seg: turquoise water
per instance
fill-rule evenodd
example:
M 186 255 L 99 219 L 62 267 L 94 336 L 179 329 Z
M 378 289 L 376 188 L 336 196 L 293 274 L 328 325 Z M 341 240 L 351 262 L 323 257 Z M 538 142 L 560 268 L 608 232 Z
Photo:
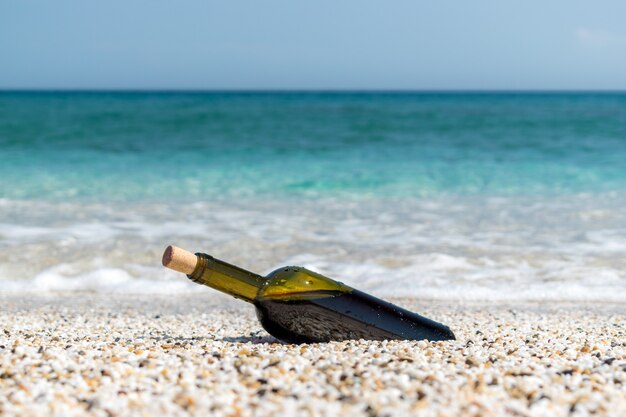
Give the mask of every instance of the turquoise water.
M 4 92 L 0 94 L 0 291 L 33 291 L 176 292 L 209 291 L 160 266 L 160 255 L 167 244 L 203 251 L 262 274 L 289 263 L 304 266 L 378 295 L 449 299 L 501 299 L 626 301 L 626 94 L 330 93 L 122 93 Z
M 524 195 L 606 191 L 626 188 L 626 94 L 489 94 L 256 93 L 11 93 L 0 94 L 0 198 L 36 199 L 79 198 L 106 201 L 140 199 L 197 198 L 225 196 L 271 197 L 348 195 L 363 196 L 426 196 L 452 194 Z

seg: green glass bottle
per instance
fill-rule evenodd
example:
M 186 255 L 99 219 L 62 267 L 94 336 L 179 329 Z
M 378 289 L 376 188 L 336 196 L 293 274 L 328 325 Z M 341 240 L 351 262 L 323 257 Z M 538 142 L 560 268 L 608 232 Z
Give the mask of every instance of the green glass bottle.
M 311 343 L 357 339 L 380 340 L 389 339 L 430 340 L 434 341 L 456 339 L 448 327 L 319 274 L 301 267 L 290 266 L 277 269 L 264 277 L 201 253 L 192 254 L 174 246 L 169 246 L 163 256 L 163 265 L 186 274 L 192 281 L 208 286 L 255 305 L 259 322 L 268 333 L 280 340 L 291 343 Z

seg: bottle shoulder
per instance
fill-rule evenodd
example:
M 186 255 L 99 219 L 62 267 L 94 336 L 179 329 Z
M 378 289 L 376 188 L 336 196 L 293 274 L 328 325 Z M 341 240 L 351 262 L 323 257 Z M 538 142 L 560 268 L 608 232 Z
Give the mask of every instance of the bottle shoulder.
M 267 279 L 260 291 L 257 298 L 288 299 L 296 299 L 313 297 L 318 296 L 327 296 L 331 293 L 337 294 L 351 292 L 352 288 L 342 283 L 315 272 L 299 266 L 287 266 L 276 269 L 266 276 Z

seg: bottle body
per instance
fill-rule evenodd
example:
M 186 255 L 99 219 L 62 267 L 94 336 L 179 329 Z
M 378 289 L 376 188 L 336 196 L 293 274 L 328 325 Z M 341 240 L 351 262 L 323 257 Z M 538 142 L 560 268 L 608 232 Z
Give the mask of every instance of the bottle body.
M 435 341 L 454 339 L 454 335 L 448 327 L 412 312 L 342 284 L 300 267 L 279 268 L 268 276 L 269 282 L 265 288 L 269 288 L 273 285 L 285 285 L 291 281 L 310 282 L 305 288 L 293 284 L 294 290 L 275 295 L 271 290 L 260 291 L 254 301 L 258 318 L 264 328 L 276 338 L 291 343 L 310 343 L 360 339 L 376 340 L 395 339 L 419 340 L 426 339 Z M 321 286 L 319 280 L 325 281 Z

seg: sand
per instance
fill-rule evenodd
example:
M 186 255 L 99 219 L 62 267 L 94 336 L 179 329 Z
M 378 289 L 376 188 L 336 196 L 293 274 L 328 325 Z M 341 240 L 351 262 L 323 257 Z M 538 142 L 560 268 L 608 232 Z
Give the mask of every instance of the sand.
M 121 296 L 88 294 L 0 295 L 0 415 L 111 416 L 177 415 L 218 416 L 460 416 L 567 416 L 571 415 L 626 416 L 626 306 L 603 304 L 523 304 L 449 303 L 401 299 L 393 301 L 451 326 L 459 340 L 449 342 L 401 341 L 353 341 L 303 345 L 283 345 L 265 333 L 256 322 L 252 306 L 236 301 L 232 302 L 209 293 L 187 296 Z

